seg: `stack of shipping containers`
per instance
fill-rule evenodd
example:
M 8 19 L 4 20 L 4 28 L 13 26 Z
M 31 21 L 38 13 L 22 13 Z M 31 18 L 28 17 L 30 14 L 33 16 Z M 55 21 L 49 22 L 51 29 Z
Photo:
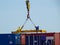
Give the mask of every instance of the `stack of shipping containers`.
M 0 34 L 0 45 L 60 45 L 60 33 L 29 33 L 28 35 L 28 31 L 27 33 L 17 34 Z

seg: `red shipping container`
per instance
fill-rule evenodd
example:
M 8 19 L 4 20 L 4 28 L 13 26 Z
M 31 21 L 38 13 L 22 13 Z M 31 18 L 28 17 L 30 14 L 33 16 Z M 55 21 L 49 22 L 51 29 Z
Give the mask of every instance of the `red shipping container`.
M 26 45 L 26 36 L 43 36 L 50 37 L 54 37 L 54 34 L 56 33 L 34 33 L 32 34 L 21 34 L 21 43 L 22 45 Z
M 60 45 L 60 34 L 59 33 L 55 33 L 55 45 Z

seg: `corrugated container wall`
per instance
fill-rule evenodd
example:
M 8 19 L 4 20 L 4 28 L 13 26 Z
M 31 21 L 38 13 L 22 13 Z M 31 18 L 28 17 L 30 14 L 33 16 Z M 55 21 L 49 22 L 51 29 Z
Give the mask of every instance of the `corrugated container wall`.
M 55 33 L 55 45 L 60 45 L 60 33 Z
M 0 45 L 20 45 L 20 34 L 0 34 Z
M 0 45 L 15 45 L 15 37 L 14 39 L 15 35 L 13 34 L 0 34 Z
M 21 34 L 21 44 L 24 45 L 55 45 L 53 44 L 54 40 L 54 33 L 38 33 L 40 34 L 36 33 L 38 34 Z

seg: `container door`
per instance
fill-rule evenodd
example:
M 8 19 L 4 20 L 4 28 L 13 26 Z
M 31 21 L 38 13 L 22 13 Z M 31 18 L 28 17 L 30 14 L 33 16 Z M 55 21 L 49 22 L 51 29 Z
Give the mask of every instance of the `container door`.
M 33 41 L 34 45 L 38 45 L 38 36 L 33 36 L 34 38 L 34 43 Z
M 44 45 L 46 40 L 46 36 L 40 36 L 40 44 L 43 45 Z
M 26 45 L 29 45 L 29 36 L 26 36 Z
M 30 45 L 33 45 L 33 36 L 30 36 Z
M 38 37 L 38 45 L 41 45 L 40 34 Z
M 33 36 L 32 35 L 30 36 L 26 36 L 26 45 L 33 45 Z
M 26 36 L 26 45 L 44 45 L 44 43 L 46 40 L 46 36 L 40 36 L 33 35 L 29 36 Z

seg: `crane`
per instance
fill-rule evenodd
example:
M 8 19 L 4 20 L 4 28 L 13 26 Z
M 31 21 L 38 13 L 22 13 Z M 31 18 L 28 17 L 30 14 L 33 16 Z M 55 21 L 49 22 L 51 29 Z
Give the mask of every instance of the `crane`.
M 26 4 L 27 12 L 27 17 L 23 25 L 17 29 L 18 30 L 12 33 L 16 33 L 27 32 L 46 32 L 46 30 L 39 30 L 39 26 L 36 26 L 33 22 L 30 17 L 30 13 L 29 15 L 30 11 L 30 1 L 28 0 L 26 0 Z M 22 30 L 25 24 L 28 20 L 29 19 L 31 21 L 34 26 L 36 30 L 23 30 L 25 31 Z
M 35 28 L 36 28 L 35 24 L 33 22 L 30 17 L 30 13 L 29 15 L 30 11 L 30 1 L 28 0 L 26 0 L 26 4 L 27 12 L 27 18 L 23 25 L 22 24 L 21 31 L 22 29 L 27 21 L 28 21 L 28 19 L 31 21 Z

